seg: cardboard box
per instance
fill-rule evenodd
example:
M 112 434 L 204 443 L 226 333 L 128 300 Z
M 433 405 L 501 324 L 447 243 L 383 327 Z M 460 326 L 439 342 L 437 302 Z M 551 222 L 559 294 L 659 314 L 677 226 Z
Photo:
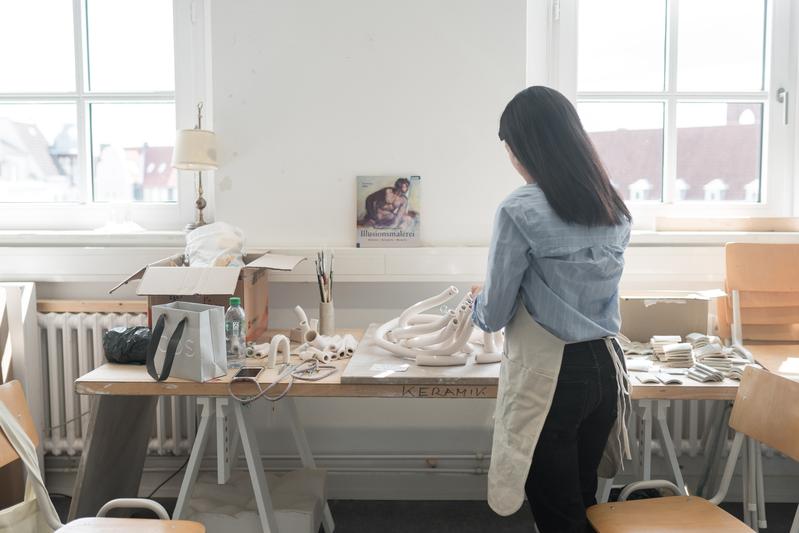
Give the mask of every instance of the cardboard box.
M 112 293 L 120 287 L 134 280 L 141 280 L 136 293 L 147 297 L 148 309 L 148 316 L 151 316 L 151 306 L 176 301 L 183 301 L 228 307 L 230 295 L 240 297 L 247 321 L 247 341 L 257 340 L 268 328 L 268 270 L 290 271 L 306 258 L 265 253 L 267 254 L 245 254 L 243 267 L 183 267 L 184 256 L 180 254 L 165 258 L 145 266 L 124 280 L 110 291 Z
M 622 294 L 620 298 L 621 324 L 621 332 L 632 341 L 647 342 L 655 335 L 679 335 L 683 337 L 692 332 L 716 334 L 716 299 L 726 295 L 722 290 L 710 290 L 706 291 L 648 291 Z

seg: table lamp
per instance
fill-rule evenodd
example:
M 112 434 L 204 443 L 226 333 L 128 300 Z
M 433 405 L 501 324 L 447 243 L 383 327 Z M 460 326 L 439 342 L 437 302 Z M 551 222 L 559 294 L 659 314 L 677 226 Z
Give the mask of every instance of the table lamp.
M 214 132 L 202 129 L 202 112 L 203 104 L 201 101 L 197 107 L 198 114 L 196 128 L 177 131 L 172 165 L 175 169 L 197 171 L 198 177 L 197 199 L 195 203 L 197 211 L 196 220 L 188 224 L 185 229 L 189 231 L 206 224 L 202 213 L 207 204 L 203 196 L 202 171 L 217 169 L 217 161 L 216 138 Z

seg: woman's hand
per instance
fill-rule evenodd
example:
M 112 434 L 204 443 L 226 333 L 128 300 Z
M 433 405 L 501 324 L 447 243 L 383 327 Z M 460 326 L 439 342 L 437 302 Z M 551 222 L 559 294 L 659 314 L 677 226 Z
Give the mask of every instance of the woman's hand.
M 472 286 L 470 291 L 472 296 L 475 297 L 481 292 L 483 287 L 481 283 L 480 285 L 476 285 Z

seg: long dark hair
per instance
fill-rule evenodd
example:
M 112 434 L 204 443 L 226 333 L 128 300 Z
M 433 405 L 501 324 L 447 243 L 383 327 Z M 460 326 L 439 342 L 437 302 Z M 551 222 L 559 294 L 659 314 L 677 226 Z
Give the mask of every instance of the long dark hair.
M 552 208 L 563 221 L 589 226 L 608 226 L 620 224 L 624 218 L 631 220 L 630 212 L 612 184 L 590 139 L 584 129 L 574 107 L 564 95 L 550 88 L 541 86 L 532 86 L 518 93 L 507 105 L 500 118 L 499 138 L 507 143 L 514 155 L 542 190 Z

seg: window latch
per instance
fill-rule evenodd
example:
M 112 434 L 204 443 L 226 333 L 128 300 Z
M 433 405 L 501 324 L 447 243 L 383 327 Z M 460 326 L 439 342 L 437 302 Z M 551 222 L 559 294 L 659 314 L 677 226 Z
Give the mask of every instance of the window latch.
M 783 104 L 783 123 L 788 126 L 789 120 L 789 92 L 784 88 L 779 88 L 776 93 L 776 98 L 779 103 Z

